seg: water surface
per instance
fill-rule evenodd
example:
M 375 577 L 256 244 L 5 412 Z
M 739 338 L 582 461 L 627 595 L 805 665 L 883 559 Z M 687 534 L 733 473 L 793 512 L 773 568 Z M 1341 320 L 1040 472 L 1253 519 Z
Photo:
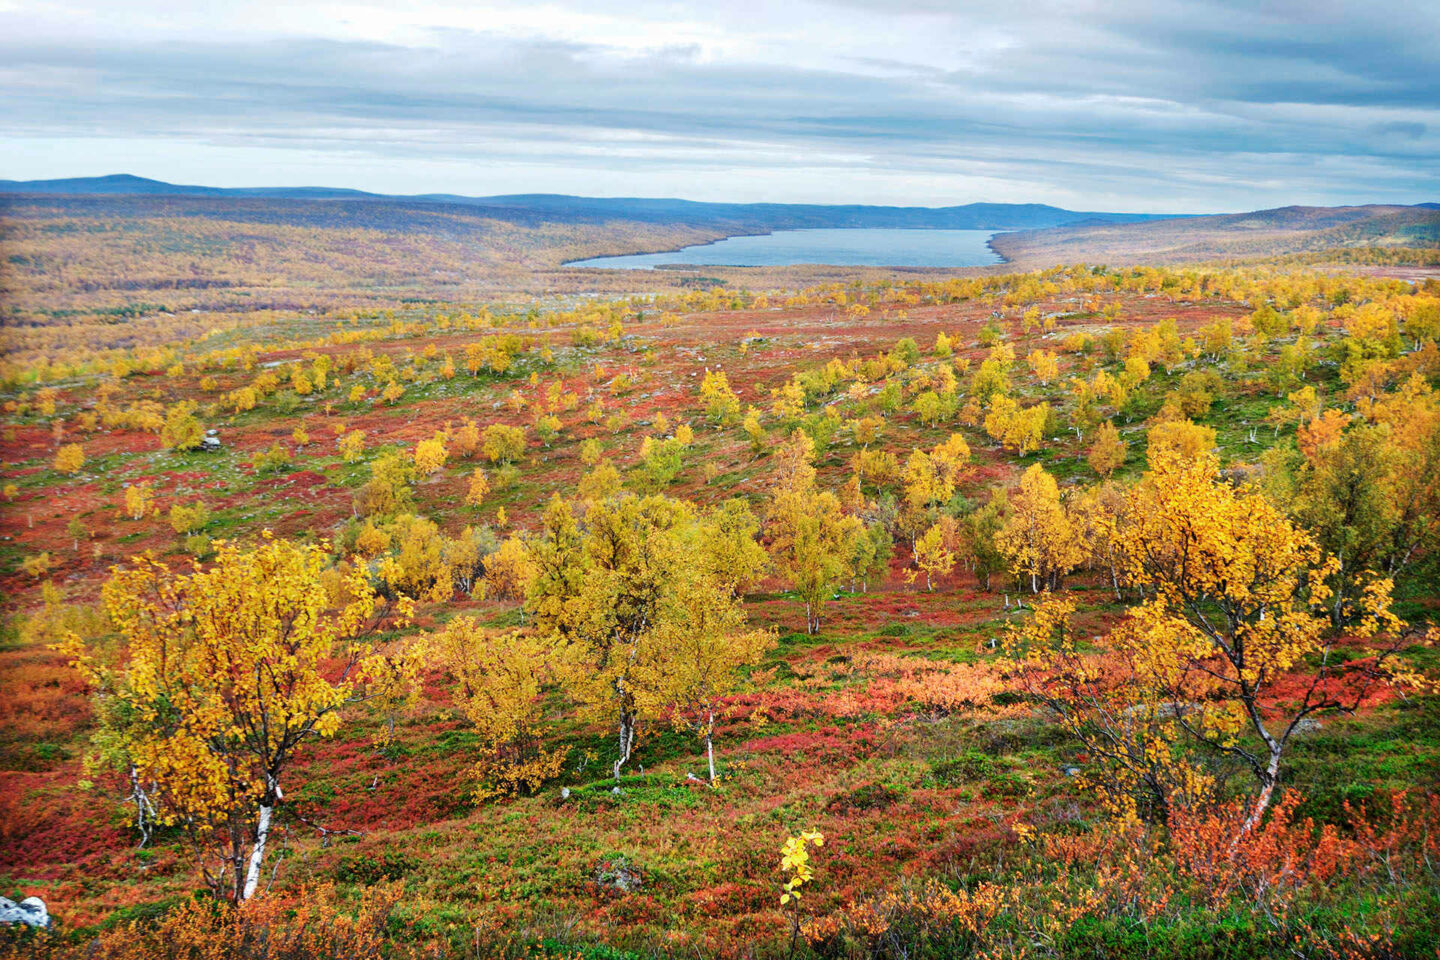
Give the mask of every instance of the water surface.
M 767 235 L 731 237 L 715 243 L 687 247 L 677 251 L 598 258 L 572 262 L 570 266 L 622 269 L 652 269 L 662 265 L 720 266 L 776 266 L 802 264 L 860 266 L 957 267 L 987 265 L 1003 262 L 986 244 L 996 231 L 976 230 L 859 228 L 851 229 L 805 229 L 777 231 Z

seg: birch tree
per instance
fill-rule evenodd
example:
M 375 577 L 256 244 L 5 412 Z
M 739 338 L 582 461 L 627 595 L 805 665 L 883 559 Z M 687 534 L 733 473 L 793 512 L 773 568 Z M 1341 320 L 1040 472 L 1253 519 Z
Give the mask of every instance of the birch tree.
M 538 632 L 553 644 L 562 684 L 586 712 L 612 722 L 618 748 L 612 771 L 617 780 L 633 756 L 642 720 L 653 716 L 673 673 L 686 667 L 674 648 L 680 642 L 718 643 L 729 633 L 716 625 L 742 622 L 732 585 L 709 574 L 714 566 L 697 555 L 694 510 L 684 503 L 661 496 L 638 497 L 627 495 L 588 504 L 581 523 L 568 503 L 555 499 L 547 509 L 540 536 L 530 545 L 534 574 L 525 603 Z
M 1032 593 L 1038 593 L 1042 588 L 1057 589 L 1061 579 L 1084 559 L 1084 550 L 1073 523 L 1063 504 L 1056 480 L 1037 463 L 1023 473 L 1018 492 L 1010 498 L 1010 513 L 996 539 L 998 547 L 1010 560 L 1016 577 L 1028 576 Z
M 1161 690 L 1176 699 L 1199 684 L 1205 688 L 1205 724 L 1176 717 L 1187 733 L 1247 766 L 1260 784 L 1250 823 L 1258 822 L 1273 795 L 1285 751 L 1302 720 L 1320 710 L 1353 709 L 1373 683 L 1394 677 L 1400 622 L 1390 610 L 1391 580 L 1377 576 L 1355 601 L 1354 638 L 1362 643 L 1379 634 L 1388 638 L 1352 662 L 1335 654 L 1327 610 L 1337 561 L 1261 494 L 1238 491 L 1219 479 L 1218 461 L 1206 453 L 1191 461 L 1180 453 L 1163 455 L 1127 499 L 1124 522 L 1113 533 L 1124 579 L 1140 588 L 1149 601 L 1132 611 L 1136 636 Z M 1276 712 L 1269 703 L 1270 686 L 1297 669 L 1307 676 L 1299 700 Z
M 1245 830 L 1258 823 L 1271 802 L 1286 754 L 1306 718 L 1322 712 L 1352 711 L 1378 683 L 1422 684 L 1422 679 L 1398 661 L 1402 625 L 1390 610 L 1390 581 L 1371 580 L 1358 604 L 1361 613 L 1341 655 L 1326 613 L 1335 561 L 1261 494 L 1238 490 L 1219 479 L 1216 459 L 1206 454 L 1195 460 L 1166 454 L 1127 496 L 1118 517 L 1108 520 L 1122 579 L 1145 595 L 1109 638 L 1109 656 L 1083 650 L 1069 625 L 1072 603 L 1046 599 L 1023 627 L 1008 634 L 1007 649 L 1024 662 L 1017 675 L 1028 692 L 1041 698 L 1096 759 L 1091 782 L 1109 782 L 1112 801 L 1132 806 L 1143 799 L 1158 809 L 1212 800 L 1226 777 L 1237 770 L 1250 774 L 1256 787 Z
M 667 712 L 674 728 L 689 731 L 704 743 L 709 783 L 713 786 L 717 778 L 713 742 L 717 721 L 724 716 L 725 698 L 740 687 L 740 668 L 758 663 L 775 643 L 773 631 L 748 629 L 744 613 L 728 591 L 703 582 L 704 574 L 696 566 L 687 565 L 682 572 L 684 580 L 666 601 L 667 608 L 656 631 L 655 656 L 648 659 L 640 675 L 641 703 L 656 713 Z
M 259 888 L 277 807 L 285 800 L 283 784 L 298 750 L 310 739 L 333 736 L 341 724 L 340 708 L 364 695 L 358 682 L 364 647 L 351 641 L 375 626 L 386 611 L 359 568 L 345 576 L 345 605 L 333 610 L 321 575 L 327 564 L 326 548 L 274 539 L 267 533 L 255 549 L 220 542 L 213 565 L 178 574 L 159 561 L 140 556 L 126 569 L 116 568 L 103 590 L 104 605 L 125 642 L 129 658 L 115 671 L 99 666 L 75 635 L 65 643 L 68 654 L 107 705 L 100 713 L 101 724 L 115 723 L 133 782 L 149 784 L 158 823 L 183 827 L 196 847 L 202 872 L 215 894 L 237 902 L 253 897 Z
M 805 605 L 808 634 L 814 635 L 819 629 L 823 603 L 845 576 L 855 540 L 864 530 L 859 519 L 844 512 L 836 494 L 817 489 L 813 464 L 814 447 L 804 433 L 796 431 L 776 453 L 780 466 L 765 524 L 770 537 L 770 551 L 777 570 L 800 596 Z

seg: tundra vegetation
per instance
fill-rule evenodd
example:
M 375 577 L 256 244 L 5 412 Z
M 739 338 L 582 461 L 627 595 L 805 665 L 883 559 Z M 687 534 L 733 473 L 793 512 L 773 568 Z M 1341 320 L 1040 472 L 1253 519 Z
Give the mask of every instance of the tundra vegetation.
M 6 892 L 43 897 L 58 920 L 51 932 L 0 932 L 0 956 L 153 958 L 486 957 L 1433 957 L 1440 942 L 1440 702 L 1434 649 L 1440 528 L 1440 285 L 1366 266 L 1424 259 L 1380 250 L 1340 268 L 1293 262 L 879 278 L 755 290 L 709 283 L 617 298 L 321 298 L 311 305 L 175 312 L 139 305 L 123 318 L 84 302 L 4 331 L 0 583 L 11 602 L 0 644 L 0 872 Z

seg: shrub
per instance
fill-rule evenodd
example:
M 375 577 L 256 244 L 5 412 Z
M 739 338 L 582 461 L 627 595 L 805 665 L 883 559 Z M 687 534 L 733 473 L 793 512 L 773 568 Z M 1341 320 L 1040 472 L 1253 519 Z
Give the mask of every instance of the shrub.
M 893 805 L 904 796 L 897 790 L 885 784 L 869 783 L 860 786 L 851 791 L 832 798 L 827 805 L 827 810 L 835 812 L 846 812 L 882 809 Z
M 289 451 L 277 442 L 265 451 L 258 451 L 252 456 L 251 464 L 256 473 L 262 474 L 277 473 L 288 469 L 291 464 L 291 456 Z
M 54 464 L 54 469 L 58 472 L 65 474 L 73 474 L 79 471 L 84 464 L 85 460 L 83 449 L 79 443 L 72 443 L 60 447 L 55 457 Z
M 495 463 L 511 463 L 524 455 L 525 445 L 525 430 L 521 427 L 513 427 L 500 424 L 492 424 L 484 430 L 482 438 L 482 450 L 487 459 Z
M 953 786 L 989 776 L 994 766 L 994 761 L 987 755 L 977 751 L 969 751 L 961 755 L 931 764 L 931 776 L 937 783 L 947 786 Z
M 161 432 L 161 440 L 168 449 L 179 451 L 195 450 L 201 446 L 204 434 L 202 426 L 194 414 L 197 405 L 192 401 L 185 401 L 175 405 L 167 412 Z
M 387 850 L 379 854 L 364 854 L 342 857 L 334 871 L 335 879 L 340 882 L 363 884 L 367 886 L 386 881 L 399 880 L 418 867 L 419 861 L 403 852 Z
M 184 535 L 194 533 L 202 529 L 209 522 L 209 511 L 203 502 L 197 501 L 193 505 L 174 504 L 169 511 L 169 523 L 177 535 Z

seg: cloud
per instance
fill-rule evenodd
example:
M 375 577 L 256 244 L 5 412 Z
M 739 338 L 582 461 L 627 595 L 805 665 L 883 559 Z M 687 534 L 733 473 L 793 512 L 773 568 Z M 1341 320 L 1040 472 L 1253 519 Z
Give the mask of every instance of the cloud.
M 961 11 L 953 3 L 796 0 L 792 3 L 513 3 L 373 2 L 361 5 L 250 3 L 56 5 L 20 0 L 0 12 L 0 114 L 10 148 L 0 176 L 60 176 L 112 172 L 84 143 L 121 144 L 136 173 L 210 183 L 224 170 L 236 185 L 255 185 L 259 176 L 397 192 L 555 191 L 725 199 L 945 204 L 978 200 L 1037 200 L 1089 208 L 1219 210 L 1297 202 L 1418 201 L 1439 196 L 1440 53 L 1424 39 L 1440 33 L 1440 5 L 1393 3 L 1383 15 L 1357 3 L 1166 2 L 1055 0 Z

